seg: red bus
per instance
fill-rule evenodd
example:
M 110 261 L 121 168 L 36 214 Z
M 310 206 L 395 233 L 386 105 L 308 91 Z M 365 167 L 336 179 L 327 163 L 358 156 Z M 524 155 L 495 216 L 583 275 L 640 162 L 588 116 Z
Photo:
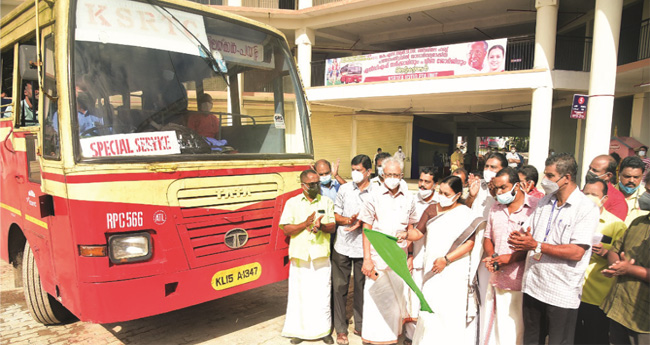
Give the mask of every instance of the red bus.
M 360 83 L 362 80 L 362 67 L 357 64 L 347 64 L 341 68 L 341 82 L 345 84 L 352 83 Z
M 11 95 L 11 104 L 3 107 L 0 120 L 0 256 L 15 267 L 17 285 L 23 285 L 27 302 L 34 319 L 44 324 L 57 324 L 73 314 L 82 321 L 105 323 L 129 320 L 171 311 L 286 279 L 288 273 L 287 238 L 277 227 L 285 200 L 299 193 L 299 174 L 313 159 L 308 106 L 286 38 L 272 27 L 194 3 L 177 0 L 58 0 L 25 2 L 1 19 L 2 89 Z

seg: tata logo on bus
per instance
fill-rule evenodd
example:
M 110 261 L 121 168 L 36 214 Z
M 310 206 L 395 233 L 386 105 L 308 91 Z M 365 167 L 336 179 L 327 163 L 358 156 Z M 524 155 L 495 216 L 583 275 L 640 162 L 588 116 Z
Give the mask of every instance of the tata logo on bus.
M 224 238 L 224 242 L 229 248 L 234 249 L 240 248 L 244 246 L 247 242 L 249 237 L 247 231 L 243 229 L 239 228 L 235 228 L 230 230 L 225 234 Z
M 251 196 L 251 192 L 249 187 L 232 187 L 230 188 L 216 188 L 214 195 L 219 199 L 233 199 L 246 197 Z
M 213 275 L 211 283 L 212 287 L 216 290 L 222 290 L 234 287 L 240 285 L 252 282 L 260 278 L 262 273 L 262 266 L 257 262 L 248 264 L 217 272 Z

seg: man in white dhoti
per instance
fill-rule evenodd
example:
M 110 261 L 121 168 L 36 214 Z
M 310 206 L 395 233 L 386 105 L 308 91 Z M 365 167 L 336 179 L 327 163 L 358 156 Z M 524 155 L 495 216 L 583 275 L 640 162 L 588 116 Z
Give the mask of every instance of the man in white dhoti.
M 477 217 L 480 216 L 487 219 L 490 211 L 495 202 L 496 191 L 493 184 L 493 179 L 500 170 L 508 166 L 508 162 L 505 156 L 500 153 L 494 152 L 486 155 L 486 161 L 483 173 L 483 180 L 478 180 L 476 176 L 470 175 L 469 182 L 470 186 L 469 195 L 465 203 Z M 476 259 L 472 264 L 471 270 L 477 275 L 479 300 L 481 307 L 486 299 L 487 288 L 488 288 L 491 274 L 484 265 L 483 266 Z M 473 248 L 472 256 L 485 258 L 483 247 L 484 232 L 476 234 L 477 245 Z M 484 309 L 480 307 L 479 318 L 479 330 L 485 329 L 483 325 L 487 317 L 483 313 Z
M 331 267 L 329 258 L 330 250 L 330 234 L 335 231 L 334 205 L 331 199 L 320 196 L 320 182 L 318 174 L 312 170 L 307 170 L 302 172 L 300 176 L 302 193 L 288 200 L 283 211 L 279 224 L 285 235 L 290 236 L 289 253 L 290 262 L 287 311 L 282 335 L 291 338 L 291 344 L 297 344 L 305 340 L 321 339 L 327 344 L 334 344 L 331 334 L 331 316 L 330 305 L 331 283 Z
M 427 208 L 435 203 L 433 198 L 437 180 L 434 170 L 429 166 L 421 171 L 418 183 L 418 193 L 416 199 L 416 219 L 420 220 L 423 214 Z M 414 333 L 420 307 L 420 303 L 416 294 L 410 289 L 406 289 L 407 293 L 407 310 L 408 314 L 405 323 L 405 334 L 404 345 L 411 345 Z M 421 290 L 422 288 L 425 250 L 424 245 L 426 236 L 421 239 L 413 242 L 409 248 L 409 252 L 412 252 L 413 258 L 413 265 L 412 276 L 414 281 Z
M 526 194 L 521 185 L 517 171 L 513 168 L 507 167 L 498 172 L 493 183 L 496 190 L 496 198 L 497 202 L 490 210 L 483 244 L 486 257 L 483 261 L 488 270 L 492 273 L 485 300 L 482 306 L 485 317 L 479 345 L 522 344 L 523 338 L 523 320 L 522 307 L 523 295 L 521 288 L 525 262 L 526 252 L 516 252 L 512 250 L 507 242 L 509 234 L 513 232 L 523 232 L 523 228 L 528 226 L 527 222 L 537 205 L 538 199 Z
M 363 309 L 362 342 L 372 344 L 396 344 L 403 325 L 403 319 L 406 313 L 406 306 L 404 296 L 405 285 L 403 280 L 394 272 L 387 265 L 374 249 L 364 234 L 363 239 L 363 259 L 362 272 L 367 277 L 364 288 L 364 304 Z M 373 188 L 368 199 L 362 207 L 358 217 L 364 228 L 369 228 L 392 236 L 410 229 L 416 221 L 415 199 L 404 184 L 400 183 L 402 177 L 403 161 L 391 157 L 383 160 L 384 181 L 382 185 Z M 397 244 L 406 251 L 408 245 L 407 240 Z

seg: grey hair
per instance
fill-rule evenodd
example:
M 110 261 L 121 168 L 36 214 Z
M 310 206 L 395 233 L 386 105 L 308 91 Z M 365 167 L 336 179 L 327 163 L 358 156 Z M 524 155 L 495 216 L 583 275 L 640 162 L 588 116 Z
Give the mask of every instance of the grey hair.
M 382 163 L 382 165 L 384 168 L 385 169 L 388 164 L 397 164 L 400 168 L 400 170 L 403 174 L 404 165 L 403 161 L 393 156 L 387 158 L 385 158 Z

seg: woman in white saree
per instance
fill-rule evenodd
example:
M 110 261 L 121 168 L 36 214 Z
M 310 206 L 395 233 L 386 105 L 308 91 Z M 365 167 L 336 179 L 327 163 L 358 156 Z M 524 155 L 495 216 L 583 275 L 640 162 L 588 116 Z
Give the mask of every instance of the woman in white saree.
M 468 236 L 465 231 L 476 218 L 468 207 L 458 203 L 462 190 L 462 183 L 459 177 L 451 176 L 441 180 L 439 194 L 433 197 L 439 202 L 429 207 L 436 207 L 436 212 L 425 212 L 424 216 L 434 214 L 433 218 L 420 220 L 426 223 L 427 240 L 426 244 L 423 293 L 434 314 L 421 312 L 416 327 L 413 344 L 476 344 L 476 325 L 475 318 L 477 307 L 474 298 L 470 293 L 471 278 L 475 275 L 471 271 L 471 253 L 474 246 L 474 235 L 469 236 L 466 241 L 450 252 L 451 247 L 458 238 Z M 417 240 L 424 235 L 421 230 L 424 226 L 419 226 L 405 234 L 399 234 L 398 238 L 412 240 Z

